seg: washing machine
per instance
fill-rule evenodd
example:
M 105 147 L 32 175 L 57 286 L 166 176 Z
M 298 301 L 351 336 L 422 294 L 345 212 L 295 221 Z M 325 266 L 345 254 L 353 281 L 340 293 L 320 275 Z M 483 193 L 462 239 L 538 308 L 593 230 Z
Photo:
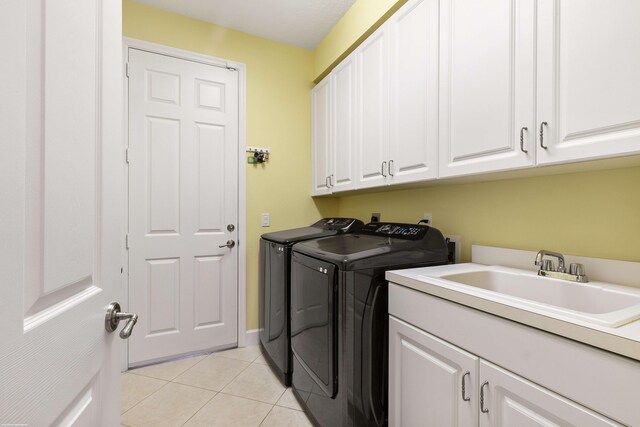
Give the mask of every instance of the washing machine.
M 352 218 L 324 218 L 307 227 L 293 229 L 263 234 L 260 239 L 259 256 L 259 335 L 265 358 L 273 370 L 288 387 L 291 383 L 291 354 L 289 338 L 289 305 L 291 248 L 295 243 L 311 239 L 322 238 L 355 231 L 365 225 L 362 221 Z
M 424 225 L 393 223 L 369 223 L 355 233 L 302 242 L 293 246 L 291 266 L 291 344 L 293 359 L 292 389 L 309 416 L 320 426 L 386 426 L 388 421 L 388 285 L 384 273 L 389 270 L 448 264 L 448 248 L 442 233 L 437 229 Z

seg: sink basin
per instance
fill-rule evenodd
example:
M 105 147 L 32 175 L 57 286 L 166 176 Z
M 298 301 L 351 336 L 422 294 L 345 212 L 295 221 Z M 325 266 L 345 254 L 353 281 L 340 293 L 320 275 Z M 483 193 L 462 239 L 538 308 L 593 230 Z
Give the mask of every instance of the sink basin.
M 469 271 L 439 276 L 439 280 L 469 287 L 475 296 L 490 297 L 495 301 L 502 299 L 508 302 L 516 302 L 521 306 L 534 308 L 538 311 L 548 311 L 568 317 L 608 327 L 618 327 L 640 318 L 640 291 L 597 282 L 587 283 L 578 283 L 539 276 L 534 273 L 497 267 L 487 267 L 477 271 Z

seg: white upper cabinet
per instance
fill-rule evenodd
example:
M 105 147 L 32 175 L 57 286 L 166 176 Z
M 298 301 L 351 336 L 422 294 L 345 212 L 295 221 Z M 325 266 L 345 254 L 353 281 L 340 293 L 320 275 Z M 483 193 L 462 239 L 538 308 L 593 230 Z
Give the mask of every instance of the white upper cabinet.
M 313 91 L 314 195 L 419 181 L 626 155 L 640 154 L 640 24 L 640 2 L 636 0 L 496 0 L 488 2 L 473 0 L 410 0 L 374 32 Z
M 538 0 L 538 128 L 536 132 L 538 140 L 538 164 L 547 164 L 636 153 L 640 152 L 640 33 L 640 3 L 636 0 L 622 0 L 614 2 L 599 0 Z M 542 129 L 542 141 L 540 141 L 540 127 L 543 122 Z
M 438 0 L 414 0 L 408 2 L 355 51 L 358 62 L 358 95 L 359 133 L 357 159 L 359 163 L 358 188 L 363 188 L 437 178 L 438 95 Z
M 329 183 L 333 192 L 355 189 L 356 176 L 355 174 L 356 164 L 356 76 L 357 71 L 355 57 L 351 55 L 339 64 L 330 75 L 332 90 L 331 119 L 332 126 L 330 146 L 331 159 L 329 179 Z
M 499 0 L 488 2 L 479 2 L 475 0 L 445 0 L 441 2 L 440 24 L 440 80 L 439 177 L 445 177 L 532 166 L 535 162 L 534 136 L 535 116 L 535 95 L 534 44 L 535 12 L 534 1 Z M 519 139 L 522 132 L 522 145 Z
M 439 2 L 435 0 L 418 0 L 410 2 L 390 18 L 388 23 L 390 36 L 389 84 L 390 98 L 389 121 L 390 131 L 388 169 L 392 184 L 437 178 L 438 148 L 438 78 Z
M 329 78 L 326 78 L 313 88 L 312 93 L 312 133 L 311 137 L 312 149 L 312 195 L 322 195 L 331 193 L 329 172 L 330 152 L 329 148 L 330 134 L 330 117 L 331 87 Z
M 357 147 L 358 177 L 357 188 L 363 188 L 384 185 L 388 174 L 388 115 L 387 111 L 389 94 L 388 61 L 389 54 L 388 47 L 389 40 L 388 26 L 382 26 L 373 34 L 355 51 L 358 68 L 357 88 L 358 94 L 358 143 Z

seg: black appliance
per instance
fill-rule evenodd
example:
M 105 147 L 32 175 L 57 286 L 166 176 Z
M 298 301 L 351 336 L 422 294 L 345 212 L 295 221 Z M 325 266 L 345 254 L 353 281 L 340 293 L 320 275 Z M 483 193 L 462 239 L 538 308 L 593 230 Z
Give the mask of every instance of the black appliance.
M 292 388 L 295 394 L 316 424 L 329 427 L 344 426 L 386 426 L 388 418 L 388 284 L 384 277 L 387 270 L 448 264 L 448 247 L 440 230 L 424 225 L 392 223 L 369 223 L 355 233 L 298 243 L 293 248 L 291 274 L 291 344 L 293 356 Z
M 259 332 L 261 345 L 264 350 L 265 357 L 274 371 L 288 387 L 291 383 L 291 352 L 289 338 L 289 308 L 291 247 L 297 242 L 312 239 L 332 236 L 357 230 L 365 224 L 361 220 L 350 218 L 324 218 L 308 227 L 299 228 L 263 234 L 260 240 L 259 259 Z

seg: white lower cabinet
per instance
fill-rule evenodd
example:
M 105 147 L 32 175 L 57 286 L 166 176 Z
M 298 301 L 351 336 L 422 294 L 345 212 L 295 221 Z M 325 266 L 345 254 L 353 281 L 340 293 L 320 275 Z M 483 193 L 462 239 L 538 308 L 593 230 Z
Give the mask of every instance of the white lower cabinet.
M 486 361 L 481 360 L 479 374 L 479 395 L 481 400 L 480 411 L 480 427 L 509 427 L 513 426 L 524 427 L 547 426 L 579 426 L 583 427 L 598 426 L 620 426 L 620 425 L 584 407 L 523 378 Z
M 390 425 L 409 427 L 430 425 L 437 426 L 477 426 L 477 378 L 480 358 L 397 319 L 390 317 L 389 326 L 390 342 L 389 421 Z
M 389 357 L 389 425 L 406 427 L 419 426 L 449 426 L 480 427 L 499 426 L 503 427 L 564 426 L 617 426 L 621 425 L 528 380 L 491 363 L 454 345 L 390 315 L 389 326 L 390 342 Z

